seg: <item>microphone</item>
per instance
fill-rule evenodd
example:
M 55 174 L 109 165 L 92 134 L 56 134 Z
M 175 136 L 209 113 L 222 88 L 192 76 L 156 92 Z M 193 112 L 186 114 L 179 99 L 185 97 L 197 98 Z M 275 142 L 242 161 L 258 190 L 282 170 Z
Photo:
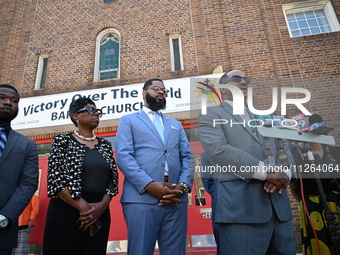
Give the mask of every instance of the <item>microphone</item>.
M 290 117 L 291 119 L 295 120 L 298 124 L 298 128 L 302 131 L 308 131 L 308 124 L 305 116 L 302 112 L 301 114 L 296 114 Z
M 335 129 L 333 128 L 335 127 L 323 125 L 321 126 L 319 126 L 315 128 L 312 128 L 312 125 L 309 130 L 311 133 L 318 134 L 322 134 L 326 135 L 329 132 Z
M 298 126 L 297 128 L 297 123 L 295 120 L 289 119 L 286 118 L 282 116 L 262 115 L 254 115 L 255 119 L 258 120 L 256 124 L 260 125 L 258 126 L 273 127 L 287 128 L 292 129 L 299 130 Z M 259 122 L 263 121 L 262 122 L 262 123 Z
M 266 126 L 270 126 L 272 122 L 273 117 L 270 115 L 254 115 L 254 119 L 250 122 L 252 126 L 258 125 L 262 126 L 262 125 Z
M 318 114 L 314 114 L 309 117 L 310 128 L 309 126 L 309 131 L 315 134 L 322 134 L 326 135 L 329 132 L 335 129 L 333 128 L 335 127 L 325 125 L 323 120 L 321 116 Z
M 251 124 L 254 125 L 270 127 L 276 126 L 275 127 L 295 128 L 297 122 L 295 120 L 289 119 L 286 118 L 282 116 L 262 115 L 254 115 L 254 120 L 251 121 Z

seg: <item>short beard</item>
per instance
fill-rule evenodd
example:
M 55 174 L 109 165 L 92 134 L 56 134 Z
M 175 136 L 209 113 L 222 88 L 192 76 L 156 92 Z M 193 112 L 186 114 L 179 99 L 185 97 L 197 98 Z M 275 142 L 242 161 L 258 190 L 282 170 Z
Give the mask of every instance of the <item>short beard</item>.
M 16 118 L 18 114 L 18 109 L 16 112 L 12 112 L 11 114 L 4 115 L 0 117 L 1 118 L 1 122 L 5 123 L 9 123 L 14 119 Z
M 147 91 L 146 96 L 146 101 L 148 105 L 151 110 L 156 111 L 161 110 L 166 108 L 166 99 L 164 96 L 164 101 L 157 101 L 156 98 L 152 97 Z

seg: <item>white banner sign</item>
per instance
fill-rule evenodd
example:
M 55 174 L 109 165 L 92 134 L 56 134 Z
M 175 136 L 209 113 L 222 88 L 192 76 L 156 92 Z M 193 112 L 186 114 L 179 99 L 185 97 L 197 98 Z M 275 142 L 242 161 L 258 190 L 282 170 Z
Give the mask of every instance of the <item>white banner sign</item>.
M 47 127 L 72 124 L 68 112 L 69 106 L 73 99 L 83 96 L 91 98 L 95 103 L 98 108 L 102 109 L 103 115 L 102 120 L 117 119 L 124 115 L 141 110 L 143 104 L 142 91 L 143 83 L 105 88 L 83 91 L 79 91 L 38 97 L 22 98 L 19 103 L 19 114 L 12 122 L 12 128 L 17 130 L 43 127 Z M 164 83 L 169 92 L 167 96 L 167 109 L 163 112 L 177 112 L 190 110 L 190 79 L 191 77 L 178 79 L 165 80 Z M 214 77 L 221 76 L 221 74 L 215 75 L 200 76 L 203 77 Z

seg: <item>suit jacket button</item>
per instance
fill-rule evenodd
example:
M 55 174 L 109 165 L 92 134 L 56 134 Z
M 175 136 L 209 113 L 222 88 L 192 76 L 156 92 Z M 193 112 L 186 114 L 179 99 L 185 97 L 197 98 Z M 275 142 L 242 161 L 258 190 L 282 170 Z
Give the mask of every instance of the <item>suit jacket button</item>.
M 166 153 L 167 153 L 167 150 L 163 151 Z
M 165 164 L 163 163 L 160 165 L 163 167 L 165 167 Z

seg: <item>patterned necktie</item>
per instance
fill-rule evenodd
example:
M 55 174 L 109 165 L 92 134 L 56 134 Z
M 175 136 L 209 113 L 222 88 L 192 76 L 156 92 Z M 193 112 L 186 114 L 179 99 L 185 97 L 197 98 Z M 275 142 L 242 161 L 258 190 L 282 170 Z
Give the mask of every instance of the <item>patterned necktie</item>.
M 5 133 L 5 129 L 1 127 L 0 130 L 0 156 L 1 156 L 3 151 L 5 147 L 6 141 L 7 143 L 7 138 Z
M 164 128 L 162 124 L 160 119 L 161 117 L 159 113 L 154 111 L 152 111 L 153 117 L 154 115 L 153 122 L 158 132 L 161 137 L 163 142 L 164 142 Z

